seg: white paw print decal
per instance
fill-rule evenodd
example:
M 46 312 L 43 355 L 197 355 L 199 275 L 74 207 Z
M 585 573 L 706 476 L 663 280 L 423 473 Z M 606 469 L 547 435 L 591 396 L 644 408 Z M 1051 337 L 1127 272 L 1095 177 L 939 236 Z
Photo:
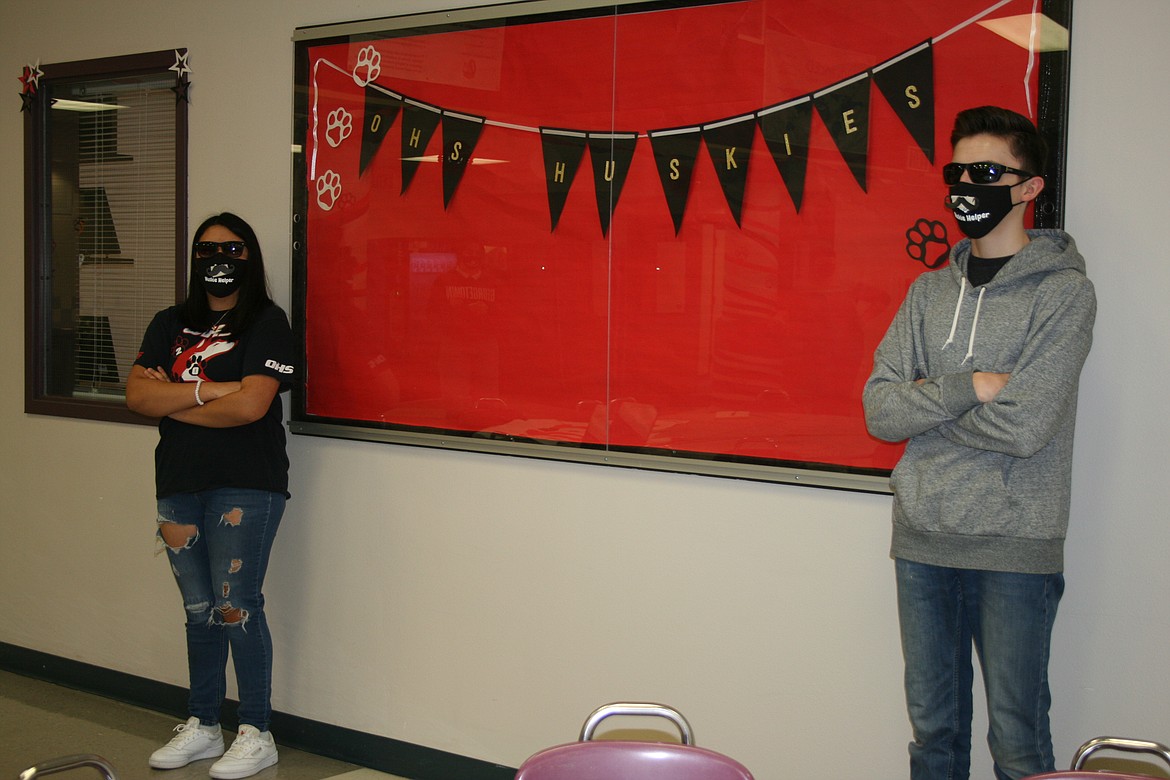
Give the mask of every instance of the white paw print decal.
M 331 147 L 337 148 L 352 132 L 353 123 L 351 114 L 344 108 L 338 108 L 327 115 L 326 138 Z
M 328 170 L 318 178 L 316 183 L 317 197 L 317 203 L 322 210 L 330 211 L 336 203 L 342 192 L 340 175 L 332 170 Z
M 359 50 L 356 64 L 353 73 L 353 79 L 358 86 L 364 87 L 376 80 L 380 72 L 380 53 L 371 45 Z

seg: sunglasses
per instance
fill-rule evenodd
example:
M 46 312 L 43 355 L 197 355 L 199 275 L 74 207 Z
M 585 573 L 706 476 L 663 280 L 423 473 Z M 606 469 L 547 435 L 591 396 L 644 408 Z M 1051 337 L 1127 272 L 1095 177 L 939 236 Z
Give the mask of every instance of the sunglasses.
M 220 252 L 230 258 L 241 259 L 247 249 L 247 244 L 242 241 L 215 242 L 209 241 L 199 241 L 194 244 L 194 253 L 197 258 L 209 258 Z
M 942 170 L 944 183 L 948 185 L 958 184 L 965 170 L 970 176 L 971 182 L 977 184 L 990 184 L 998 182 L 1005 173 L 1017 174 L 1025 179 L 1035 177 L 1035 174 L 998 163 L 986 161 L 968 163 L 957 163 L 953 162 L 943 166 Z

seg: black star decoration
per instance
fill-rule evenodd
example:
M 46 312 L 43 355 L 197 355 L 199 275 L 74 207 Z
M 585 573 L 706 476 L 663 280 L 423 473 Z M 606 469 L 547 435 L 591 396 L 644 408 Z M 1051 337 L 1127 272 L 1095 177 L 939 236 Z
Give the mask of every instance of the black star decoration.
M 176 104 L 181 101 L 184 101 L 190 103 L 189 91 L 191 84 L 191 82 L 185 79 L 179 79 L 175 85 L 169 89 L 176 94 Z

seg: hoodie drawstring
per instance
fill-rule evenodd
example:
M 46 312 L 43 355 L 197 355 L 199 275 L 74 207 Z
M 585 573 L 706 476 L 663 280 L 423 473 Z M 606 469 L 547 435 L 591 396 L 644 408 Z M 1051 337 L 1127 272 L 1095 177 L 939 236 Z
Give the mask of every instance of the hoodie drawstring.
M 964 358 L 963 363 L 970 361 L 972 359 L 976 334 L 980 313 L 985 287 L 980 287 L 975 313 L 971 328 L 967 353 Z
M 957 300 L 950 332 L 946 341 L 943 346 L 944 349 L 953 343 L 955 333 L 965 290 L 966 284 L 965 276 L 961 278 L 961 285 L 959 295 Z
M 986 288 L 980 286 L 975 313 L 970 333 L 967 352 L 962 362 L 965 363 L 972 359 L 976 334 L 983 296 Z M 967 284 L 965 276 L 961 278 L 961 284 L 950 331 L 947 339 L 943 346 L 944 349 L 953 343 Z

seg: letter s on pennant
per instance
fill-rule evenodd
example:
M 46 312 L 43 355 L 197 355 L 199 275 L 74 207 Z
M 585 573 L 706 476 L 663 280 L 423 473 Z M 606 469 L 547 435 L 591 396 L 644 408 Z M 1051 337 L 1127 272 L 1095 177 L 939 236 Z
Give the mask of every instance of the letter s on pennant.
M 908 85 L 904 93 L 907 99 L 907 106 L 911 109 L 916 109 L 920 107 L 922 103 L 921 99 L 918 95 L 918 87 L 912 84 Z

